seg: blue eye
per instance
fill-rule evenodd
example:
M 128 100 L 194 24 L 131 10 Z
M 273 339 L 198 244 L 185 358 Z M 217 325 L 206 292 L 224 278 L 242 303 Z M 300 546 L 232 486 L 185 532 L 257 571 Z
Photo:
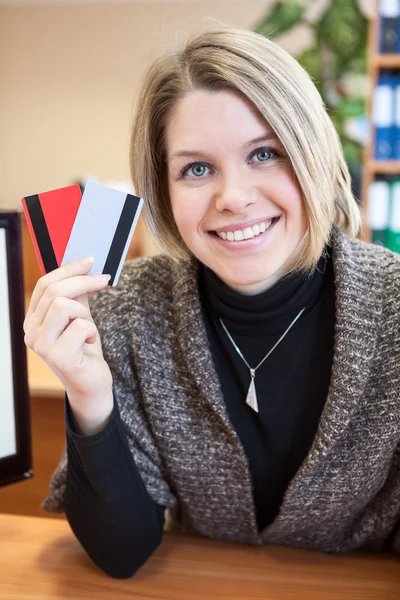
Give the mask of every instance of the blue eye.
M 194 162 L 189 164 L 184 167 L 180 174 L 180 177 L 184 177 L 189 174 L 190 175 L 194 175 L 195 178 L 201 178 L 206 174 L 206 169 L 210 169 L 209 168 L 206 164 L 198 162 Z
M 269 160 L 267 159 L 273 154 L 269 151 L 265 150 L 260 150 L 262 151 L 257 152 L 256 157 L 261 161 Z
M 273 148 L 267 147 L 265 147 L 261 148 L 255 149 L 250 158 L 257 157 L 259 163 L 260 162 L 266 162 L 273 158 L 275 158 L 279 156 L 282 156 L 278 151 Z
M 207 168 L 203 165 L 196 165 L 192 167 L 192 173 L 197 177 L 199 177 L 204 174 L 204 170 Z

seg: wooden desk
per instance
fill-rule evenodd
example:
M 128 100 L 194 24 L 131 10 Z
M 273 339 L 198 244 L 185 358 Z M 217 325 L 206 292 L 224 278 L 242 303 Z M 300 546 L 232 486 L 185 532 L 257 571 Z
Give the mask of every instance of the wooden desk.
M 274 546 L 259 548 L 204 539 L 185 535 L 165 534 L 162 545 L 134 577 L 128 580 L 116 580 L 106 575 L 90 561 L 72 534 L 66 521 L 31 517 L 0 515 L 0 598 L 6 600 L 39 600 L 56 599 L 83 600 L 87 598 L 114 600 L 211 600 L 215 599 L 234 600 L 400 600 L 400 557 L 395 555 L 369 555 L 365 554 L 335 555 Z

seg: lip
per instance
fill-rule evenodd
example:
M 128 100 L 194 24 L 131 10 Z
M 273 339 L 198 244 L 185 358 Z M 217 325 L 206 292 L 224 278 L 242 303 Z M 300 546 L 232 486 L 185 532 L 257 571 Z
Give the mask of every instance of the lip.
M 208 234 L 220 247 L 224 247 L 231 252 L 245 252 L 254 250 L 265 243 L 268 243 L 269 238 L 275 229 L 280 223 L 282 219 L 279 217 L 265 232 L 261 233 L 257 236 L 239 241 L 234 241 L 224 240 L 218 236 L 215 232 L 208 232 Z
M 218 232 L 218 233 L 231 231 L 233 232 L 237 230 L 243 230 L 249 227 L 253 227 L 254 225 L 272 220 L 274 218 L 279 218 L 279 214 L 274 216 L 265 218 L 257 219 L 243 223 L 233 224 L 208 231 Z

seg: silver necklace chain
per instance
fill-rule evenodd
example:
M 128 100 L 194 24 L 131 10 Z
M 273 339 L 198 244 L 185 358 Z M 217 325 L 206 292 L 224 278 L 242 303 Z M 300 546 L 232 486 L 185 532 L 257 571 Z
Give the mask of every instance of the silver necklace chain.
M 252 368 L 245 358 L 220 317 L 219 320 L 224 330 L 235 349 L 248 368 L 250 373 L 250 384 L 246 400 L 247 404 L 257 412 L 258 412 L 258 406 L 255 388 L 255 375 L 256 371 L 272 353 L 285 337 L 303 313 L 306 307 L 304 307 L 290 324 L 286 330 L 275 344 L 258 364 L 256 367 Z

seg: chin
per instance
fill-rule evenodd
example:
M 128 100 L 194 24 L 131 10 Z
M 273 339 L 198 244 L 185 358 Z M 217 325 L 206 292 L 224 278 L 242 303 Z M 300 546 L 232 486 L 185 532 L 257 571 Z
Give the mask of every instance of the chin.
M 278 281 L 279 275 L 276 270 L 272 272 L 265 272 L 256 276 L 256 275 L 249 276 L 248 274 L 238 277 L 237 273 L 231 277 L 227 274 L 217 274 L 228 286 L 235 290 L 245 294 L 255 294 L 260 293 L 273 286 Z

